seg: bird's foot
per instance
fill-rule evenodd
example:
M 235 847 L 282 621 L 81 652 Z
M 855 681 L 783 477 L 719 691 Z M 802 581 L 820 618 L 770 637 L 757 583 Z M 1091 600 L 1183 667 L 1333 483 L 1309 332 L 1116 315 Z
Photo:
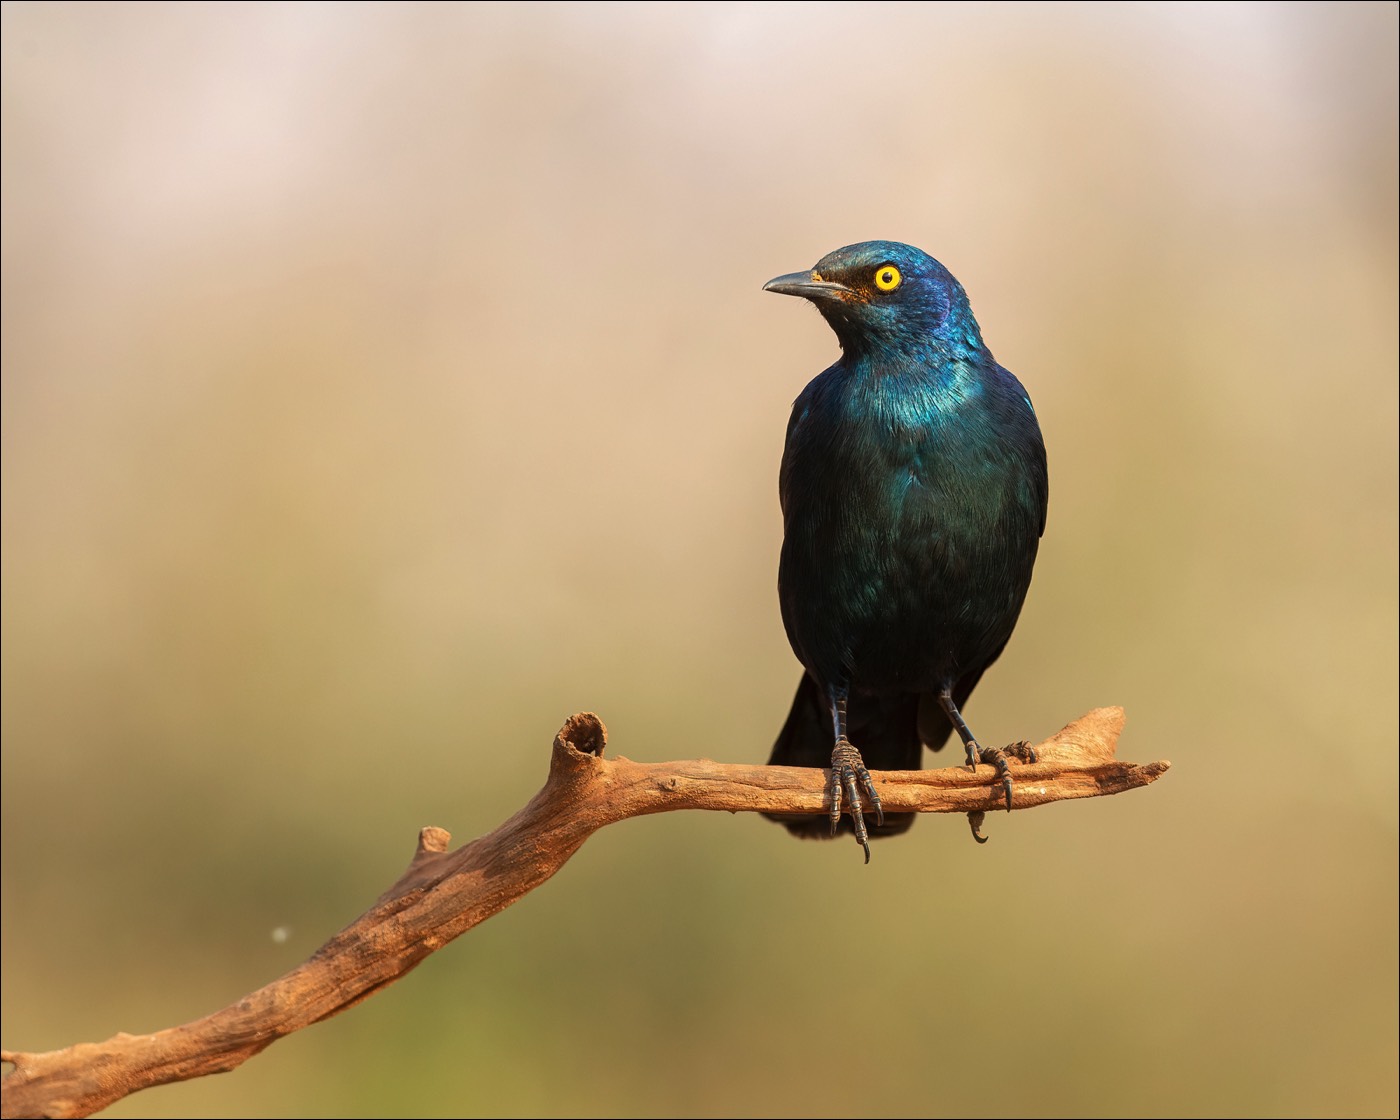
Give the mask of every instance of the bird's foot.
M 1012 809 L 1013 784 L 1007 759 L 1013 758 L 1022 763 L 1032 764 L 1038 761 L 1038 754 L 1030 743 L 1022 741 L 1000 748 L 978 748 L 978 761 L 996 767 L 997 776 L 1003 786 L 1007 811 Z M 977 824 L 973 825 L 973 832 L 977 835 Z
M 884 825 L 884 816 L 881 801 L 859 751 L 844 736 L 837 740 L 833 751 L 827 786 L 831 832 L 835 834 L 840 823 L 843 789 L 851 815 L 856 838 L 864 850 L 866 864 L 870 857 L 868 833 L 861 807 L 861 791 L 865 792 L 874 808 L 878 825 Z

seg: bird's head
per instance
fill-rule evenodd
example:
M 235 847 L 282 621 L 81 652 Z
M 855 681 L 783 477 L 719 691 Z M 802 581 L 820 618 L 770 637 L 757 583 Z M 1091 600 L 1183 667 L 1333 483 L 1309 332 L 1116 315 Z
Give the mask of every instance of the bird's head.
M 806 298 L 814 304 L 835 331 L 844 350 L 855 351 L 884 348 L 906 350 L 941 345 L 958 351 L 977 352 L 983 348 L 980 332 L 962 286 L 940 262 L 913 246 L 894 241 L 869 241 L 843 247 L 826 255 L 810 270 L 780 276 L 768 282 L 763 290 Z

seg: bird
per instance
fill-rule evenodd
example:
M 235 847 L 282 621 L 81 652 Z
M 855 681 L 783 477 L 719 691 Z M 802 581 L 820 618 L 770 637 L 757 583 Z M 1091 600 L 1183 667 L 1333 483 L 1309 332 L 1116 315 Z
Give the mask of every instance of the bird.
M 876 240 L 841 247 L 821 258 L 812 269 L 775 277 L 763 290 L 810 300 L 835 333 L 842 356 L 805 386 L 793 404 L 778 477 L 784 527 L 778 581 L 781 614 L 790 643 L 805 671 L 768 764 L 827 768 L 827 820 L 815 815 L 769 814 L 805 838 L 852 831 L 870 860 L 869 838 L 899 834 L 912 825 L 914 813 L 885 813 L 868 770 L 919 769 L 924 747 L 939 751 L 955 731 L 964 746 L 969 768 L 992 765 L 1010 809 L 1013 789 L 1008 759 L 1036 761 L 1025 742 L 998 749 L 980 746 L 961 714 L 973 689 L 1007 644 L 1025 601 L 1048 511 L 1048 473 L 1045 447 L 1034 407 L 1020 381 L 992 357 L 962 286 L 941 262 L 905 242 Z M 867 825 L 860 800 L 864 793 L 877 819 Z M 969 814 L 978 842 L 981 814 Z

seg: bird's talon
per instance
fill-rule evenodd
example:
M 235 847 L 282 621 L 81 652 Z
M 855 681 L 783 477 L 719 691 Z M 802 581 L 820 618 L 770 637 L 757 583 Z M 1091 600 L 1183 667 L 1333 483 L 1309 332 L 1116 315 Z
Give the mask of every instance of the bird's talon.
M 1007 811 L 1011 811 L 1013 799 L 1013 782 L 1007 757 L 1023 762 L 1032 763 L 1038 761 L 1038 755 L 1033 746 L 1026 742 L 1019 742 L 1003 748 L 978 748 L 978 756 L 981 762 L 995 767 L 996 775 L 1000 780 L 1003 787 Z
M 862 789 L 866 792 L 875 811 L 878 824 L 884 825 L 883 809 L 872 780 L 857 749 L 844 737 L 837 741 L 832 756 L 832 763 L 828 783 L 829 811 L 833 836 L 839 826 L 843 794 L 850 811 L 855 837 L 865 850 L 865 862 L 869 862 L 869 835 L 862 810 L 861 797 Z
M 878 825 L 883 826 L 884 820 L 883 807 L 878 793 L 870 775 L 862 763 L 856 766 L 857 775 L 863 789 L 868 796 L 875 811 Z
M 980 830 L 986 814 L 981 810 L 970 812 L 967 815 L 973 837 L 978 844 L 985 844 L 989 838 L 982 835 Z
M 827 783 L 827 798 L 829 806 L 830 835 L 834 837 L 839 827 L 841 812 L 841 781 L 839 771 L 833 760 L 833 766 L 829 772 Z
M 868 831 L 865 825 L 855 771 L 851 766 L 847 765 L 842 767 L 842 777 L 847 800 L 849 804 L 856 838 L 862 845 L 866 845 L 868 838 Z
M 1019 741 L 1001 749 L 1003 754 L 1025 764 L 1035 764 L 1039 762 L 1039 756 L 1034 746 L 1027 741 Z

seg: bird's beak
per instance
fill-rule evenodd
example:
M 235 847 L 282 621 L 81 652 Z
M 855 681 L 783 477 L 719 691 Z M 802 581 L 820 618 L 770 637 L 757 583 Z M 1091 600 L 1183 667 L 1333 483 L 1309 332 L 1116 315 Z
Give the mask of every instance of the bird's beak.
M 765 284 L 763 290 L 783 294 L 802 297 L 812 300 L 841 300 L 854 295 L 853 289 L 839 283 L 820 279 L 814 271 L 803 271 L 777 277 Z

